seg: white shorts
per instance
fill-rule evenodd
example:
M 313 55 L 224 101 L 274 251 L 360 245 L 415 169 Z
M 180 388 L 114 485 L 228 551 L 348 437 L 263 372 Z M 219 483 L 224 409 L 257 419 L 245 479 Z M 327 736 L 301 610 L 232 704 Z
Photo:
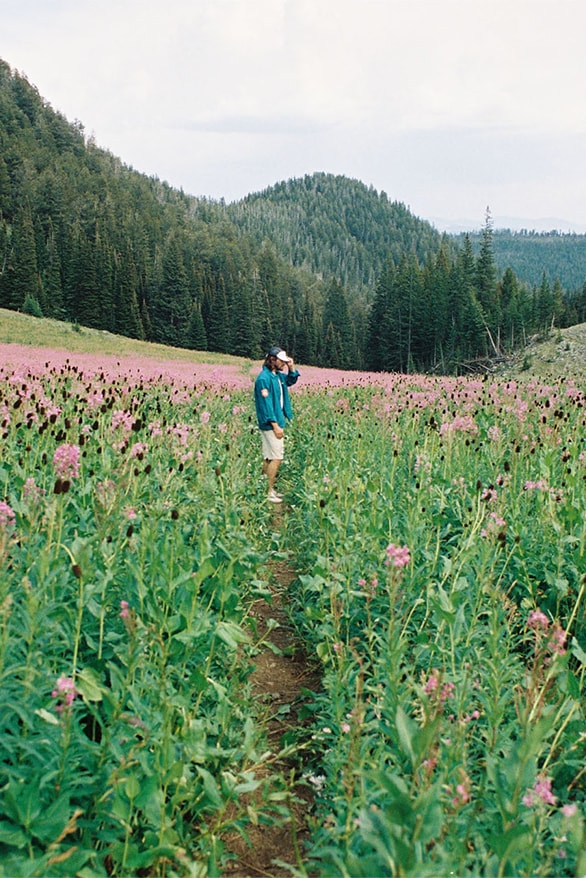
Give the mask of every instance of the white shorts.
M 262 444 L 262 452 L 264 460 L 283 460 L 284 454 L 284 439 L 276 437 L 273 430 L 261 430 Z

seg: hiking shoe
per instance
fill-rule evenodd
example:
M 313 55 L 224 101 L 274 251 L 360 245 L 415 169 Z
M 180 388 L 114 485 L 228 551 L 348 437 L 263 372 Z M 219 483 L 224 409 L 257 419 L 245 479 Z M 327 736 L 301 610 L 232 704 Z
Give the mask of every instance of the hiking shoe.
M 275 491 L 272 491 L 268 494 L 267 499 L 268 501 L 274 503 L 281 503 L 283 498 L 279 496 Z

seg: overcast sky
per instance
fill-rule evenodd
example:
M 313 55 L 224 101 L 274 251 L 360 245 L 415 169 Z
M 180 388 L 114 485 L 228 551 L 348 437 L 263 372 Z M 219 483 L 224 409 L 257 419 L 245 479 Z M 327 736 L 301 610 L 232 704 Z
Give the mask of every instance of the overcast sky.
M 54 109 L 83 124 L 87 136 L 137 170 L 160 178 L 192 195 L 232 201 L 286 179 L 320 171 L 357 178 L 439 226 L 462 220 L 482 227 L 487 206 L 499 226 L 502 218 L 519 218 L 530 227 L 586 229 L 586 2 L 580 0 L 61 0 L 0 0 L 0 58 L 27 77 Z

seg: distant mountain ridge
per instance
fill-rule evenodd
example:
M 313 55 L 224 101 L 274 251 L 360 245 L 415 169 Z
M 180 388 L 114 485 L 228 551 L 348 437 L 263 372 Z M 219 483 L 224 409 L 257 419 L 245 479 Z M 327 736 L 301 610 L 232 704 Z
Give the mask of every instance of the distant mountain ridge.
M 586 223 L 580 223 L 554 217 L 529 218 L 494 215 L 492 219 L 495 231 L 507 230 L 514 232 L 525 232 L 571 234 L 586 235 Z M 457 235 L 468 232 L 476 233 L 481 231 L 483 223 L 476 219 L 475 220 L 463 218 L 455 219 L 448 219 L 434 216 L 427 219 L 438 231 L 453 235 Z
M 323 277 L 335 277 L 352 290 L 362 294 L 373 289 L 388 259 L 398 262 L 404 253 L 414 253 L 422 264 L 439 249 L 442 235 L 427 222 L 414 216 L 404 204 L 390 200 L 385 192 L 380 192 L 356 179 L 321 172 L 281 182 L 258 193 L 254 193 L 227 207 L 228 214 L 235 225 L 258 241 L 270 240 L 279 254 L 293 265 Z
M 397 262 L 403 253 L 414 253 L 422 265 L 437 251 L 443 238 L 453 250 L 460 247 L 466 235 L 470 237 L 473 249 L 477 254 L 482 242 L 481 223 L 474 232 L 467 229 L 450 233 L 435 226 L 432 222 L 415 216 L 406 206 L 356 179 L 321 172 L 280 182 L 260 192 L 254 193 L 225 207 L 230 219 L 242 231 L 258 241 L 270 240 L 278 254 L 292 265 L 324 277 L 335 276 L 350 290 L 368 298 L 388 259 Z M 537 287 L 545 274 L 551 282 L 558 280 L 565 289 L 578 290 L 586 281 L 586 235 L 549 229 L 521 228 L 516 230 L 501 227 L 508 218 L 490 218 L 494 236 L 494 258 L 500 274 L 510 267 L 521 282 Z

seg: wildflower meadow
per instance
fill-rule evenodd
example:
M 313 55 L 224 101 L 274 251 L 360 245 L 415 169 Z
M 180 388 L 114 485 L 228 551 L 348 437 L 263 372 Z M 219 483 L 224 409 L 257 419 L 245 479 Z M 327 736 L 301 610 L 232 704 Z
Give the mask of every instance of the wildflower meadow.
M 224 843 L 226 833 L 288 820 L 289 780 L 278 775 L 248 682 L 256 649 L 252 603 L 267 594 L 272 559 L 286 556 L 297 572 L 287 594 L 292 623 L 322 678 L 319 692 L 305 695 L 298 729 L 282 741 L 314 795 L 311 838 L 291 874 L 330 876 L 583 876 L 586 872 L 584 821 L 586 733 L 584 714 L 586 547 L 586 394 L 569 379 L 551 383 L 381 375 L 304 368 L 292 393 L 295 418 L 286 435 L 287 458 L 278 476 L 285 501 L 280 512 L 266 504 L 252 394 L 256 364 L 215 366 L 74 354 L 6 345 L 0 372 L 0 546 L 3 574 L 0 584 L 0 740 L 0 876 L 222 876 L 231 856 Z

